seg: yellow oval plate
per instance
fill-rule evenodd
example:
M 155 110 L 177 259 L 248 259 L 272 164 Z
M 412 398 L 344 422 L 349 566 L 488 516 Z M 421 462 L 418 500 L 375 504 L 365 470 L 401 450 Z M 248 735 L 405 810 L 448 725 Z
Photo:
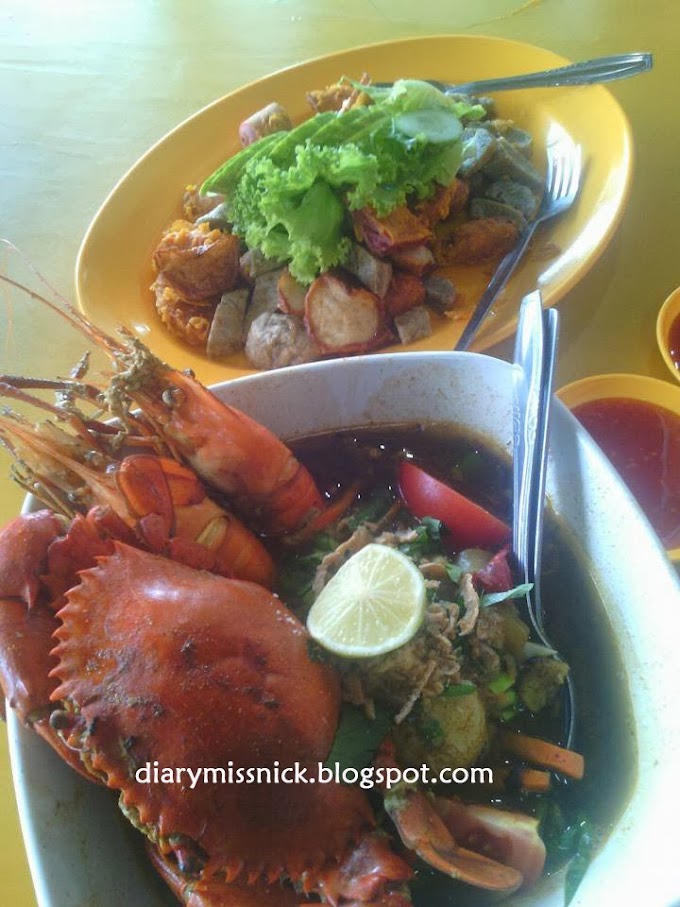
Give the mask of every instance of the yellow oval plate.
M 358 78 L 366 71 L 375 81 L 430 77 L 452 82 L 541 70 L 567 64 L 567 60 L 544 49 L 498 38 L 454 35 L 416 38 L 365 46 L 319 58 L 279 72 L 243 87 L 199 111 L 154 145 L 118 183 L 97 213 L 82 243 L 76 266 L 76 286 L 79 306 L 90 319 L 109 332 L 122 323 L 141 337 L 156 354 L 180 368 L 193 368 L 202 382 L 213 383 L 253 372 L 242 353 L 224 362 L 214 362 L 174 340 L 156 317 L 149 287 L 153 280 L 151 254 L 164 228 L 179 214 L 184 186 L 199 183 L 238 148 L 237 125 L 250 114 L 273 100 L 282 103 L 296 120 L 309 116 L 306 92 L 335 82 L 343 75 Z M 509 283 L 477 338 L 475 349 L 483 349 L 513 334 L 518 303 L 524 294 L 540 286 L 546 305 L 554 305 L 590 268 L 610 239 L 624 210 L 633 158 L 629 123 L 614 97 L 601 86 L 503 92 L 496 97 L 499 114 L 512 119 L 535 137 L 534 163 L 541 168 L 545 155 L 544 137 L 553 122 L 565 129 L 584 150 L 586 173 L 580 197 L 571 211 L 540 230 L 531 251 Z M 387 350 L 448 350 L 455 345 L 469 312 L 491 276 L 491 269 L 478 266 L 459 270 L 454 279 L 465 300 L 455 319 L 439 318 L 427 340 Z

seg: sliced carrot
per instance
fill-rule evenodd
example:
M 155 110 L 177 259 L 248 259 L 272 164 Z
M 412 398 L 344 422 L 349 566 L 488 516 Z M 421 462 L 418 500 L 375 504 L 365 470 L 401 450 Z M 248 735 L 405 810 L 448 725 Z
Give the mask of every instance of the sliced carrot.
M 549 742 L 520 733 L 504 733 L 502 737 L 502 744 L 508 752 L 522 759 L 545 768 L 554 770 L 576 780 L 580 780 L 584 773 L 584 760 L 581 754 Z
M 527 792 L 545 792 L 549 790 L 551 786 L 551 775 L 548 771 L 530 768 L 522 768 L 519 772 L 519 782 L 521 789 Z

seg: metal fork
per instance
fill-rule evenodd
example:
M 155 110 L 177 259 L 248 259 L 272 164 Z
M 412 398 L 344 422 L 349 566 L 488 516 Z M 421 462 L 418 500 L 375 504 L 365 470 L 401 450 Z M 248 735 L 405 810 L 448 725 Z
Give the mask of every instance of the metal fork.
M 558 332 L 558 314 L 555 309 L 543 310 L 540 292 L 535 291 L 524 298 L 520 307 L 513 368 L 513 555 L 524 582 L 533 585 L 526 597 L 526 605 L 535 635 L 541 644 L 557 654 L 545 631 L 540 582 L 549 422 Z M 575 694 L 570 674 L 563 688 L 563 730 L 564 746 L 572 747 L 575 727 Z
M 542 223 L 565 212 L 574 203 L 580 187 L 582 168 L 582 158 L 581 149 L 558 123 L 553 123 L 548 130 L 546 188 L 536 217 L 529 225 L 517 244 L 501 261 L 474 310 L 455 347 L 456 350 L 466 350 L 499 294 L 512 274 L 527 248 L 538 226 Z
M 466 82 L 455 85 L 435 80 L 424 80 L 446 94 L 465 94 L 478 95 L 490 92 L 537 87 L 552 87 L 603 83 L 630 77 L 650 69 L 653 64 L 652 53 L 635 52 L 598 58 L 540 72 Z M 389 88 L 393 83 L 374 83 L 376 87 Z

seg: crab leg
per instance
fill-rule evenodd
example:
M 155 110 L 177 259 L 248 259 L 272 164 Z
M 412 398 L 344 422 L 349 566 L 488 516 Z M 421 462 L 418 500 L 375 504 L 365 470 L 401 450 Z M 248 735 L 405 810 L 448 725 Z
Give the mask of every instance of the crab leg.
M 520 887 L 523 881 L 522 873 L 516 869 L 469 849 L 460 846 L 435 808 L 433 798 L 409 784 L 402 781 L 384 792 L 384 806 L 393 821 L 403 843 L 434 868 L 451 877 L 476 887 L 492 891 L 510 893 Z M 397 768 L 393 741 L 388 737 L 383 743 L 376 759 L 376 765 L 385 768 Z
M 436 811 L 427 795 L 401 783 L 385 794 L 385 808 L 392 819 L 404 844 L 415 852 L 431 866 L 451 877 L 485 890 L 510 893 L 520 887 L 524 878 L 519 871 L 473 851 L 459 846 Z
M 50 720 L 55 706 L 49 699 L 58 683 L 48 675 L 57 662 L 51 655 L 54 644 L 53 634 L 60 624 L 51 606 L 52 595 L 43 581 L 43 575 L 49 571 L 49 553 L 65 530 L 64 520 L 45 510 L 31 514 L 18 516 L 7 525 L 0 534 L 0 684 L 5 699 L 23 724 L 37 732 L 78 772 L 92 780 L 85 771 L 78 755 L 64 744 Z M 94 562 L 80 545 L 80 567 L 92 566 Z M 72 562 L 74 571 L 79 566 Z
M 480 804 L 465 804 L 456 798 L 435 797 L 433 807 L 451 834 L 464 845 L 470 843 L 501 862 L 518 870 L 523 876 L 522 889 L 531 887 L 542 875 L 546 857 L 546 848 L 538 832 L 539 820 L 519 812 L 499 809 Z

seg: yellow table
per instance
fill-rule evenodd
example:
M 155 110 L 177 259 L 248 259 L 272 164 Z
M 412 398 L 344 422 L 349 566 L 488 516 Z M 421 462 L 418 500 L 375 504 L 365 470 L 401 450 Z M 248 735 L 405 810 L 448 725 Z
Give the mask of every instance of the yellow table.
M 150 145 L 189 114 L 241 84 L 304 59 L 355 45 L 401 37 L 442 33 L 490 34 L 541 45 L 574 60 L 635 49 L 654 52 L 655 69 L 644 77 L 610 86 L 632 122 L 636 144 L 636 173 L 627 212 L 612 244 L 590 273 L 560 305 L 563 318 L 558 385 L 592 372 L 631 371 L 667 377 L 653 338 L 657 307 L 680 279 L 676 224 L 680 182 L 676 151 L 680 144 L 680 123 L 669 100 L 680 80 L 680 56 L 677 52 L 678 6 L 671 0 L 652 0 L 647 4 L 611 0 L 347 0 L 251 0 L 191 3 L 175 0 L 108 0 L 93 4 L 75 0 L 3 0 L 0 17 L 0 234 L 13 240 L 63 294 L 72 295 L 74 263 L 80 240 L 93 214 L 116 181 Z M 65 374 L 83 349 L 82 340 L 65 324 L 33 303 L 3 293 L 0 308 L 0 372 L 46 375 Z M 0 825 L 0 874 L 3 903 L 31 907 L 35 902 L 16 817 L 4 737 L 0 749 L 0 790 L 4 817 Z M 0 460 L 0 525 L 17 511 L 23 494 L 7 480 L 7 459 Z M 508 356 L 507 343 L 497 353 Z M 7 263 L 0 251 L 0 268 Z

